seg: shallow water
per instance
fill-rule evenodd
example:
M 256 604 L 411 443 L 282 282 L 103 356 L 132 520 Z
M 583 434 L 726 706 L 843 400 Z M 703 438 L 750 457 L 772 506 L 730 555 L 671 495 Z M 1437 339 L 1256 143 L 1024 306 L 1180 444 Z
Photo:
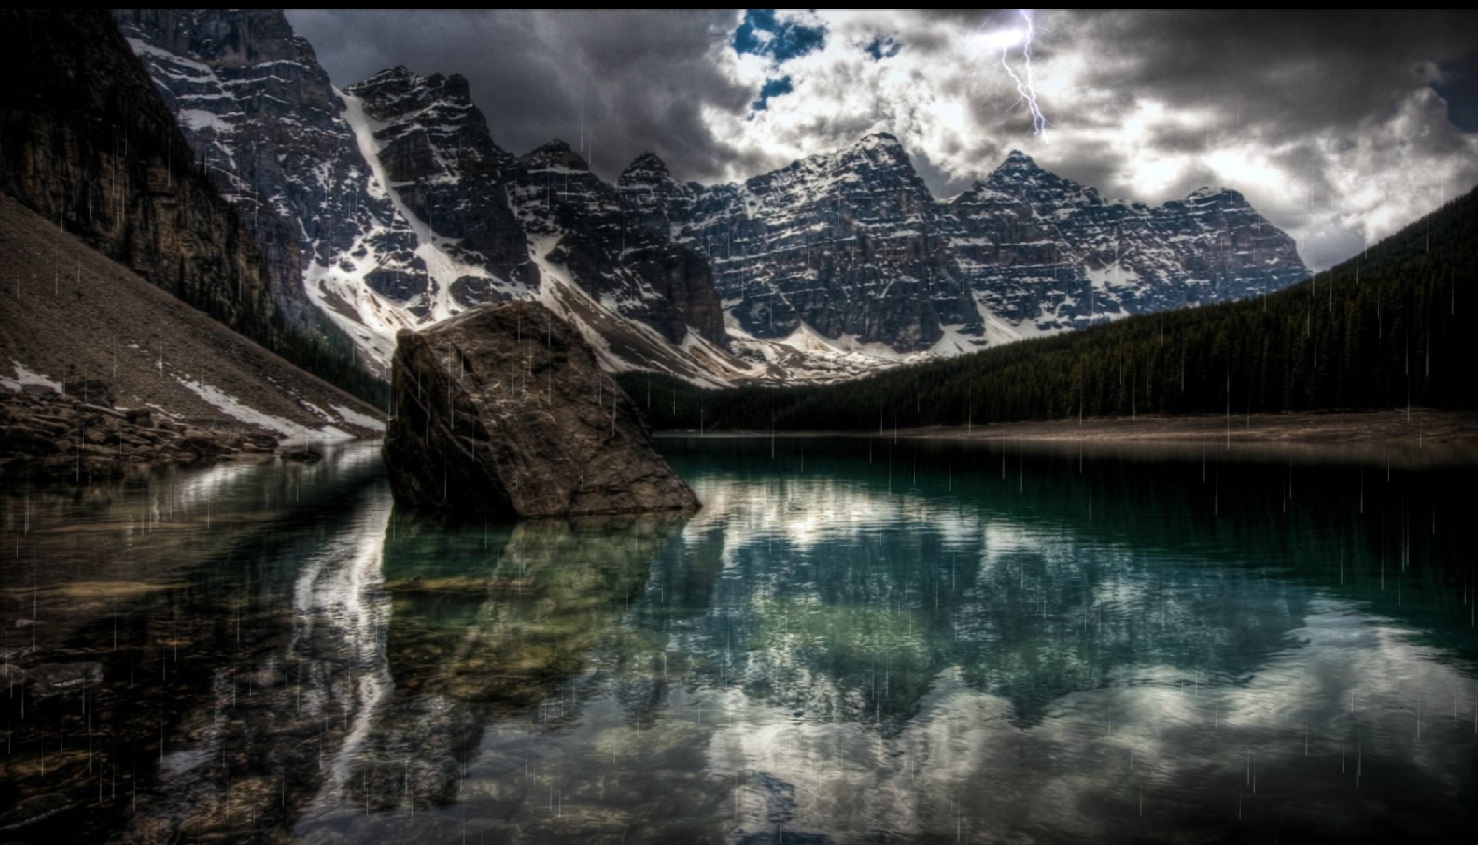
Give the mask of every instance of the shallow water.
M 1296 452 L 1096 450 L 870 440 L 666 438 L 659 445 L 706 505 L 697 516 L 441 527 L 394 508 L 373 445 L 346 445 L 315 466 L 249 465 L 170 471 L 87 491 L 11 484 L 0 499 L 0 614 L 8 707 L 0 759 L 0 841 L 194 840 L 336 842 L 663 842 L 1452 841 L 1478 832 L 1478 697 L 1470 465 L 1390 466 L 1379 453 L 1335 460 Z

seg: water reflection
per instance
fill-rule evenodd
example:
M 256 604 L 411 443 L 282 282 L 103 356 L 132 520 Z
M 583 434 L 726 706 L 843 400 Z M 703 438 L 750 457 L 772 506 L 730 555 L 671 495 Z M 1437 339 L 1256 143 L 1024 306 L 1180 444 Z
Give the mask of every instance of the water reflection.
M 38 489 L 7 491 L 2 538 L 18 555 L 0 564 L 10 703 L 0 825 L 22 836 L 158 839 L 202 836 L 305 841 L 740 842 L 1198 840 L 1373 841 L 1472 834 L 1478 745 L 1472 558 L 1461 523 L 1474 509 L 1467 465 L 1389 466 L 1379 459 L 1331 461 L 1275 452 L 1249 456 L 865 441 L 667 440 L 662 446 L 707 506 L 694 517 L 442 527 L 393 509 L 372 450 L 345 448 L 317 469 L 276 465 L 168 475 L 79 496 Z

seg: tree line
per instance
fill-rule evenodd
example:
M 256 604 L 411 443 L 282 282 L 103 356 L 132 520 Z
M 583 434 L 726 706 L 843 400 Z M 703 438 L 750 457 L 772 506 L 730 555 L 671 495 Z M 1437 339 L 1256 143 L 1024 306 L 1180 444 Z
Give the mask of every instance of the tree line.
M 952 359 L 898 368 L 851 382 L 822 386 L 760 387 L 702 390 L 670 377 L 633 373 L 619 379 L 655 428 L 733 430 L 861 430 L 1087 417 L 1128 417 L 1140 414 L 1236 414 L 1422 407 L 1473 408 L 1478 402 L 1478 296 L 1473 283 L 1478 270 L 1478 194 L 1477 190 L 1452 201 L 1352 259 L 1279 292 L 1242 301 L 1134 317 L 1072 333 L 1014 343 Z

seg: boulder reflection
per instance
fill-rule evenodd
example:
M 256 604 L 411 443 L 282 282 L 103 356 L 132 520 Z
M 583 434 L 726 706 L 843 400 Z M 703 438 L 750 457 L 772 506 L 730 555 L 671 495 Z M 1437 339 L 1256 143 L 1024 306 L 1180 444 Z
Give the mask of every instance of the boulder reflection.
M 687 517 L 677 514 L 526 521 L 511 525 L 449 527 L 398 511 L 387 527 L 384 540 L 383 589 L 390 597 L 390 614 L 385 636 L 385 654 L 392 690 L 377 706 L 375 719 L 344 782 L 344 800 L 353 806 L 382 810 L 444 804 L 456 798 L 461 771 L 481 740 L 484 726 L 489 720 L 531 718 L 544 725 L 578 720 L 584 697 L 566 692 L 567 684 L 605 654 L 641 653 L 621 624 L 648 578 L 651 562 L 678 538 Z

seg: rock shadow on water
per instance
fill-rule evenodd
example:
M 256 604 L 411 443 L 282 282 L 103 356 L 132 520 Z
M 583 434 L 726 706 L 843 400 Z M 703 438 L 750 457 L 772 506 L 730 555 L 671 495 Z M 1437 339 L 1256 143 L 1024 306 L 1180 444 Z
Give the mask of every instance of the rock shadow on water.
M 566 686 L 605 648 L 629 635 L 622 623 L 647 582 L 653 561 L 679 539 L 689 516 L 682 512 L 527 520 L 512 524 L 447 524 L 425 513 L 400 509 L 388 526 L 383 560 L 384 588 L 391 596 L 391 616 L 384 640 L 392 689 L 378 707 L 373 724 L 344 783 L 344 807 L 388 811 L 447 805 L 457 800 L 459 773 L 478 752 L 486 725 L 504 718 L 533 718 L 554 726 L 579 719 L 580 696 L 567 696 Z

